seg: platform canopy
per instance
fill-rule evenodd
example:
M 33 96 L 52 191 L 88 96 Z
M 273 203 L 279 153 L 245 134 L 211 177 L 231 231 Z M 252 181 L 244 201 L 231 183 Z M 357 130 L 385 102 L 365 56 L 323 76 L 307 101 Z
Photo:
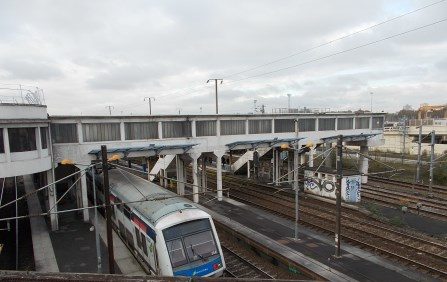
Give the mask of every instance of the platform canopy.
M 259 148 L 274 147 L 279 147 L 284 144 L 292 145 L 305 138 L 285 138 L 281 139 L 277 138 L 273 138 L 275 139 L 259 140 L 241 141 L 233 142 L 225 145 L 231 150 L 253 149 Z
M 176 154 L 182 154 L 187 152 L 193 147 L 198 144 L 189 144 L 167 145 L 160 145 L 150 144 L 149 146 L 135 147 L 107 148 L 107 154 L 121 154 L 125 157 L 129 157 L 152 156 L 161 155 Z M 101 153 L 101 149 L 93 149 L 87 154 L 94 155 L 99 158 Z
M 365 141 L 377 135 L 379 135 L 379 133 L 376 133 L 372 134 L 367 134 L 347 135 L 342 135 L 343 137 L 343 142 L 350 142 L 361 141 Z M 319 139 L 324 143 L 329 143 L 336 142 L 338 139 L 339 135 L 334 135 L 336 136 L 333 136 L 321 138 Z

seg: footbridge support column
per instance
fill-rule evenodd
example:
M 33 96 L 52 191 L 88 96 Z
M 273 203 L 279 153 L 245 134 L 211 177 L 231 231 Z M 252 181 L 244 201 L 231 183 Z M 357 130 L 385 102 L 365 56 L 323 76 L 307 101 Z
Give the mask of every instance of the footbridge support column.
M 50 210 L 54 205 L 54 207 L 50 216 L 51 227 L 52 231 L 58 230 L 58 215 L 55 213 L 59 210 L 57 209 L 57 205 L 55 206 L 57 200 L 56 187 L 54 184 L 48 187 L 48 201 Z M 46 172 L 46 183 L 47 185 L 54 182 L 54 171 L 55 170 L 51 169 Z
M 315 149 L 312 148 L 308 153 L 308 159 L 309 157 L 308 165 L 309 167 L 313 167 L 314 165 L 314 157 Z
M 83 218 L 84 222 L 88 222 L 89 220 L 89 210 L 87 209 L 88 205 L 87 190 L 87 182 L 86 175 L 85 171 L 81 170 L 80 174 L 79 178 L 80 176 L 81 195 L 82 202 L 83 214 Z
M 360 147 L 359 166 L 360 173 L 362 174 L 361 178 L 361 182 L 362 184 L 366 184 L 368 182 L 368 178 L 367 174 L 368 174 L 369 163 L 369 159 L 366 157 L 369 153 L 369 147 L 365 145 L 361 145 Z
M 199 201 L 199 194 L 198 171 L 198 158 L 200 157 L 200 153 L 193 153 L 189 155 L 192 159 L 192 166 L 193 186 L 193 201 L 194 203 L 198 203 Z
M 216 157 L 216 181 L 217 197 L 218 201 L 222 201 L 223 196 L 222 189 L 223 185 L 222 184 L 222 156 L 224 155 L 224 151 L 215 151 L 213 152 Z
M 185 186 L 184 167 L 184 162 L 178 154 L 176 157 L 176 167 L 177 185 L 177 194 L 180 195 L 184 195 L 185 193 Z

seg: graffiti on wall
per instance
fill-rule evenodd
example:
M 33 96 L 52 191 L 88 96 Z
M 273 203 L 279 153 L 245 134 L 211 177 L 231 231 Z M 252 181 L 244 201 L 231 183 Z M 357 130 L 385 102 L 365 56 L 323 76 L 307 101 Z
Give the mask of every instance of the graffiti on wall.
M 361 179 L 358 175 L 353 177 L 347 177 L 346 180 L 346 193 L 345 195 L 346 201 L 351 202 L 358 202 L 360 201 L 361 187 Z
M 335 184 L 333 181 L 315 178 L 311 178 L 307 177 L 304 181 L 304 187 L 307 189 L 312 190 L 319 189 L 319 191 L 332 192 L 335 190 Z

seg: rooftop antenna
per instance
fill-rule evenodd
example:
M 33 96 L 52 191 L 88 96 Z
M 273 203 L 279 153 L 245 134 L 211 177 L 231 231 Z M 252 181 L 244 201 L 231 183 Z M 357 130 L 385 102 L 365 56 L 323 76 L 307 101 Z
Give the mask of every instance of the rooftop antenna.
M 105 108 L 109 110 L 109 114 L 111 117 L 112 109 L 114 109 L 114 106 L 110 105 L 106 106 Z
M 257 104 L 256 106 L 257 102 L 257 99 L 255 99 L 253 100 L 254 104 L 254 109 L 253 113 L 256 113 L 257 111 Z

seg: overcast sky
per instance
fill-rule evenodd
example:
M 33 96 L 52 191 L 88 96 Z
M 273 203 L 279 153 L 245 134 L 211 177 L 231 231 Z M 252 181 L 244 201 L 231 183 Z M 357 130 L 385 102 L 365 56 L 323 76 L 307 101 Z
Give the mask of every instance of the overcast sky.
M 206 84 L 208 78 L 225 78 L 223 84 L 219 86 L 220 113 L 245 113 L 253 111 L 253 99 L 266 106 L 267 112 L 276 107 L 287 107 L 287 92 L 292 95 L 292 107 L 328 108 L 335 110 L 370 109 L 370 92 L 373 92 L 373 111 L 397 111 L 407 104 L 417 107 L 422 103 L 447 103 L 447 21 L 442 23 L 370 46 L 297 67 L 250 79 L 237 80 L 299 64 L 443 19 L 447 17 L 447 1 L 332 44 L 247 72 L 235 74 L 318 45 L 439 0 L 409 1 L 310 0 L 234 1 L 109 1 L 13 1 L 1 0 L 0 5 L 0 83 L 38 86 L 44 90 L 49 113 L 53 115 L 78 114 L 108 114 L 107 105 L 114 106 L 113 114 L 148 114 L 148 104 L 142 100 L 147 96 L 155 97 L 153 104 L 153 114 L 193 113 L 214 114 L 214 85 Z M 12 94 L 2 89 L 0 95 Z

